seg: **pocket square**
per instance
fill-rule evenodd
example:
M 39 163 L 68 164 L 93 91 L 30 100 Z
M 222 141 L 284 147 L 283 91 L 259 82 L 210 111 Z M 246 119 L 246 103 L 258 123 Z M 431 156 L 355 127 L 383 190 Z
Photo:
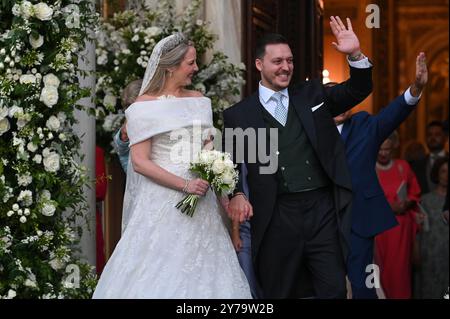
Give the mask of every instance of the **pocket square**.
M 311 111 L 314 112 L 321 107 L 324 103 L 324 102 L 321 103 L 311 108 Z

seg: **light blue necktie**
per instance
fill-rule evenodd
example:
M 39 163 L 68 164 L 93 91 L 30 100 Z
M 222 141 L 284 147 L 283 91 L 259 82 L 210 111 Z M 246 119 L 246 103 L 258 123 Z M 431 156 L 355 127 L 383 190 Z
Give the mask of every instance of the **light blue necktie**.
M 272 97 L 276 102 L 276 106 L 274 116 L 277 121 L 284 126 L 285 126 L 287 118 L 288 112 L 287 108 L 283 105 L 282 100 L 282 94 L 278 92 L 277 92 L 272 95 Z

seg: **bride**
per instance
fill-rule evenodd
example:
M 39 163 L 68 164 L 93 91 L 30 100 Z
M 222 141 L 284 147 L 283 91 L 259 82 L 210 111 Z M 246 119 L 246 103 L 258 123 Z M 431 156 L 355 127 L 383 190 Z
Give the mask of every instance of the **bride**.
M 218 201 L 206 181 L 196 178 L 188 171 L 189 159 L 184 161 L 174 160 L 174 149 L 181 140 L 173 137 L 183 136 L 184 144 L 188 134 L 188 149 L 199 150 L 206 141 L 201 138 L 195 139 L 193 123 L 201 123 L 202 130 L 212 129 L 212 116 L 211 101 L 198 92 L 185 89 L 198 69 L 196 62 L 196 49 L 179 32 L 161 40 L 155 47 L 150 58 L 138 99 L 126 110 L 127 126 L 131 148 L 130 165 L 128 165 L 127 182 L 124 200 L 122 235 L 98 282 L 93 298 L 251 298 L 249 286 L 240 267 L 227 230 L 223 222 Z M 187 193 L 202 195 L 193 218 L 181 213 L 175 206 Z

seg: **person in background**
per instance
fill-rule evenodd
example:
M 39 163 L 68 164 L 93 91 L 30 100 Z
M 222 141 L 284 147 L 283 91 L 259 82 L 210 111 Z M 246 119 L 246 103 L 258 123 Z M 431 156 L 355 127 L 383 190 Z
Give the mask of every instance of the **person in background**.
M 338 130 L 345 144 L 346 155 L 352 181 L 353 195 L 350 246 L 350 253 L 347 262 L 348 277 L 352 287 L 352 299 L 377 299 L 375 287 L 367 286 L 367 277 L 373 272 L 373 268 L 368 271 L 368 266 L 373 264 L 373 253 L 375 236 L 397 225 L 396 219 L 385 197 L 377 178 L 375 167 L 379 148 L 383 142 L 415 109 L 423 89 L 427 83 L 428 77 L 425 54 L 421 53 L 417 56 L 415 79 L 409 88 L 403 94 L 392 101 L 376 115 L 371 115 L 366 112 L 359 112 L 352 115 L 350 110 L 334 118 Z M 335 83 L 329 83 L 324 86 L 333 86 Z
M 238 221 L 232 221 L 232 225 L 231 236 L 233 244 L 237 253 L 239 262 L 248 280 L 253 298 L 258 299 L 262 298 L 262 292 L 255 273 L 254 270 L 251 254 L 251 226 L 249 220 L 242 223 Z M 247 181 L 247 169 L 244 163 L 241 167 L 241 174 L 240 178 L 243 184 L 243 190 L 247 197 L 249 196 Z
M 429 152 L 430 152 L 425 158 L 411 163 L 411 166 L 416 175 L 421 188 L 424 194 L 431 192 L 436 186 L 431 180 L 430 177 L 431 169 L 436 159 L 444 157 L 448 157 L 448 153 L 445 150 L 445 146 L 448 138 L 445 133 L 443 123 L 439 121 L 432 121 L 427 125 L 426 136 L 426 141 Z
M 319 80 L 301 82 L 294 87 L 289 87 L 294 71 L 293 55 L 287 40 L 279 34 L 267 34 L 260 38 L 256 47 L 255 66 L 261 74 L 261 81 L 255 94 L 224 110 L 224 149 L 234 155 L 234 160 L 239 170 L 243 162 L 247 165 L 250 202 L 247 198 L 240 182 L 231 199 L 228 210 L 230 219 L 242 221 L 251 217 L 251 234 L 252 258 L 264 298 L 300 298 L 313 296 L 319 298 L 346 298 L 345 269 L 345 257 L 348 251 L 348 240 L 350 225 L 351 182 L 345 158 L 344 146 L 334 126 L 333 117 L 357 105 L 369 95 L 372 90 L 371 70 L 372 65 L 360 50 L 359 41 L 352 28 L 349 18 L 346 25 L 337 17 L 331 16 L 330 26 L 337 40 L 334 45 L 338 51 L 348 56 L 351 77 L 333 88 L 325 88 Z M 234 150 L 239 142 L 234 134 L 226 134 L 236 129 L 259 131 L 260 128 L 278 132 L 278 149 L 270 149 L 270 159 L 277 158 L 275 167 L 267 167 L 258 159 L 255 163 L 248 155 L 251 147 L 246 141 L 242 150 L 243 159 Z M 313 292 L 306 286 L 301 278 L 304 272 L 313 281 Z
M 404 160 L 411 164 L 411 163 L 422 160 L 426 157 L 426 150 L 422 143 L 419 143 L 421 142 L 414 140 L 412 140 L 407 143 L 407 145 L 404 150 L 403 157 Z
M 129 152 L 130 150 L 129 145 L 129 141 L 127 133 L 126 124 L 126 119 L 121 127 L 115 134 L 113 139 L 114 145 L 118 155 L 120 163 L 126 175 L 127 169 L 129 157 Z M 142 83 L 142 79 L 138 79 L 128 84 L 123 91 L 121 97 L 121 104 L 124 111 L 135 101 L 138 96 Z
M 428 299 L 441 299 L 444 295 L 449 283 L 449 229 L 444 220 L 441 214 L 448 188 L 448 158 L 440 158 L 435 161 L 431 171 L 431 179 L 437 186 L 433 191 L 422 196 L 421 203 L 427 217 L 424 222 L 423 230 L 419 237 L 421 262 L 418 273 L 419 277 L 418 283 L 419 292 L 416 297 Z
M 397 221 L 399 225 L 376 236 L 375 241 L 375 259 L 380 268 L 381 276 L 381 285 L 387 298 L 390 299 L 410 299 L 412 295 L 412 268 L 413 250 L 417 234 L 419 227 L 416 220 L 418 213 L 418 208 L 417 204 L 420 198 L 420 187 L 414 174 L 408 163 L 404 160 L 392 158 L 393 149 L 398 140 L 397 134 L 392 134 L 381 146 L 379 152 L 376 167 L 378 178 L 387 200 L 396 216 Z

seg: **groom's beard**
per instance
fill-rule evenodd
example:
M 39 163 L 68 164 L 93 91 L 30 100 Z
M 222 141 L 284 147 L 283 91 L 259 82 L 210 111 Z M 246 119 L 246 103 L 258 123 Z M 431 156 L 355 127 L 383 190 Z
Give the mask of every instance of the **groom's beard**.
M 292 73 L 288 73 L 282 72 L 284 73 L 275 74 L 275 78 L 273 79 L 269 79 L 268 81 L 272 87 L 276 89 L 278 91 L 282 90 L 288 87 L 292 78 Z M 285 75 L 287 79 L 284 81 L 277 81 L 277 78 L 281 75 Z

